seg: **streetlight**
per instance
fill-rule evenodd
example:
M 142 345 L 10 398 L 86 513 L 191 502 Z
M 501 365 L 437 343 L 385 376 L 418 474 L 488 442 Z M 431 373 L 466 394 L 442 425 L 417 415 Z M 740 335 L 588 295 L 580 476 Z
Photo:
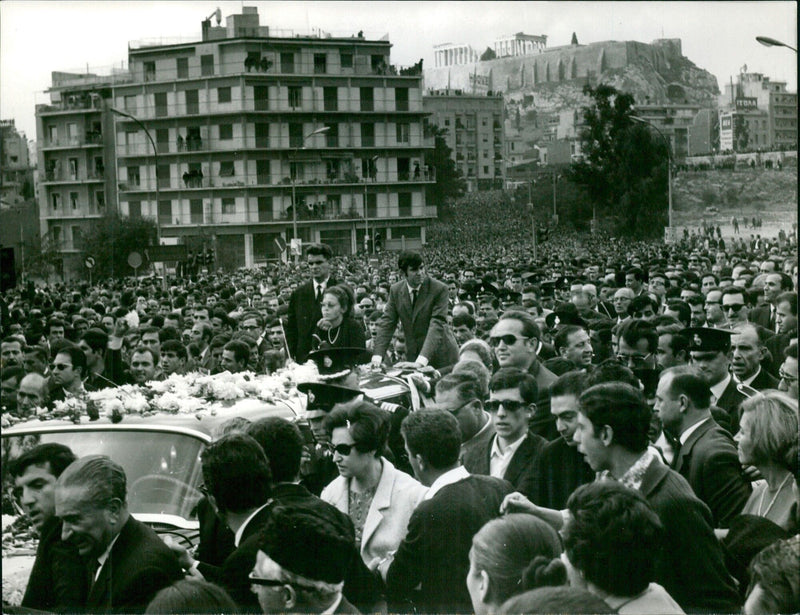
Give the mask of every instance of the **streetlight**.
M 296 184 L 295 178 L 290 167 L 290 175 L 292 190 L 292 205 L 293 227 L 293 243 L 296 243 L 298 236 L 297 219 L 296 196 L 295 186 Z M 294 148 L 294 158 L 296 163 L 297 156 L 296 155 L 299 149 L 304 149 L 306 141 L 313 136 L 324 133 L 330 130 L 330 126 L 326 126 L 317 129 L 306 135 L 303 139 L 300 147 Z M 295 265 L 299 259 L 299 251 L 295 255 Z
M 368 183 L 367 180 L 371 175 L 372 167 L 378 158 L 377 154 L 368 160 L 367 165 L 368 165 L 367 172 L 367 176 L 364 180 L 364 205 L 365 227 L 365 245 L 367 256 L 371 253 L 371 247 L 369 237 L 369 220 L 367 200 L 367 187 Z
M 127 118 L 135 122 L 145 133 L 153 149 L 155 169 L 156 191 L 156 230 L 157 234 L 156 239 L 156 245 L 161 245 L 161 232 L 159 214 L 159 210 L 160 194 L 158 182 L 158 150 L 151 134 L 145 125 L 137 118 L 126 112 L 109 106 L 109 110 L 114 113 Z
M 668 224 L 670 236 L 672 236 L 673 228 L 673 211 L 672 188 L 672 174 L 671 170 L 672 162 L 671 145 L 669 141 L 659 128 L 653 123 L 640 117 L 631 115 L 629 116 L 631 120 L 650 126 L 658 133 L 664 142 L 667 148 L 668 164 Z
M 797 53 L 797 49 L 787 44 L 770 37 L 764 36 L 757 36 L 756 39 L 759 43 L 765 46 L 770 47 L 776 46 L 777 47 L 785 47 Z

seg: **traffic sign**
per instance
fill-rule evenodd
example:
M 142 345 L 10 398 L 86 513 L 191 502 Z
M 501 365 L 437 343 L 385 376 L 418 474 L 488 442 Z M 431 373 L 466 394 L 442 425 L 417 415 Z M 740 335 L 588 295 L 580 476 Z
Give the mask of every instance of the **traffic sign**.
M 292 255 L 297 256 L 302 255 L 302 239 L 298 238 L 292 238 L 291 243 L 290 250 Z
M 95 267 L 96 263 L 95 259 L 93 257 L 89 256 L 84 259 L 84 264 L 87 269 L 91 269 Z
M 128 256 L 127 262 L 132 268 L 137 269 L 142 265 L 142 256 L 137 252 L 131 252 Z

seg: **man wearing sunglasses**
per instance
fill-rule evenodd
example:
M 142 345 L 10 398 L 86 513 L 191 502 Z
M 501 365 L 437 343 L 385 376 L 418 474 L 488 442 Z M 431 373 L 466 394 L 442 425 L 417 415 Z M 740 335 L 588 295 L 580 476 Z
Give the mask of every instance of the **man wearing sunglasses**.
M 731 286 L 723 289 L 721 300 L 721 306 L 722 310 L 725 315 L 730 326 L 740 323 L 744 323 L 748 321 L 749 308 L 746 299 L 746 291 L 738 286 Z
M 50 402 L 65 400 L 68 397 L 78 396 L 85 392 L 82 381 L 87 369 L 86 355 L 80 348 L 74 345 L 69 345 L 57 353 L 51 366 L 50 387 L 51 385 Z

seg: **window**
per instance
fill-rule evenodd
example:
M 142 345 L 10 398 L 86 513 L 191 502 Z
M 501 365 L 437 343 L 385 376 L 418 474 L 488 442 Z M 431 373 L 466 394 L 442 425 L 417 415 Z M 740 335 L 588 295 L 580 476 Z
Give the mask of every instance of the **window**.
M 220 170 L 219 175 L 222 177 L 231 177 L 235 175 L 234 161 L 220 161 Z
M 361 123 L 361 147 L 374 147 L 375 143 L 375 127 L 374 123 Z
M 127 166 L 127 176 L 129 184 L 136 187 L 140 186 L 140 170 L 138 166 Z
M 78 179 L 78 158 L 70 158 L 68 161 L 69 171 L 69 175 L 70 179 L 74 181 Z
M 340 52 L 340 63 L 342 68 L 353 68 L 353 53 L 348 53 Z
M 445 126 L 449 127 L 450 125 L 450 120 L 449 118 L 445 118 L 444 123 Z
M 261 122 L 255 124 L 255 144 L 257 148 L 269 148 L 269 124 Z
M 157 151 L 160 153 L 169 152 L 169 130 L 165 128 L 160 128 L 156 130 L 156 143 Z
M 98 210 L 102 210 L 105 206 L 105 195 L 103 191 L 99 191 L 95 193 L 95 204 Z
M 160 200 L 158 203 L 158 214 L 159 224 L 163 225 L 167 225 L 172 224 L 172 200 Z
M 298 108 L 302 106 L 302 86 L 288 86 L 288 92 L 289 108 Z
M 486 175 L 490 174 L 489 173 L 489 167 L 487 166 L 483 166 L 483 173 Z
M 158 188 L 170 188 L 170 164 L 159 164 L 156 169 L 157 182 Z
M 377 168 L 375 160 L 371 158 L 363 158 L 361 163 L 362 175 L 363 178 L 370 178 L 375 179 L 377 172 Z
M 339 177 L 339 173 L 340 169 L 339 160 L 335 159 L 330 159 L 325 161 L 326 167 L 326 178 L 330 181 L 336 181 Z
M 360 87 L 360 111 L 374 111 L 374 95 L 372 87 Z
M 217 90 L 218 99 L 218 103 L 230 103 L 232 100 L 231 87 L 219 87 Z
M 130 113 L 135 114 L 137 110 L 136 99 L 136 95 L 126 95 L 124 98 L 124 109 Z
M 326 139 L 326 147 L 334 148 L 339 146 L 338 124 L 334 123 L 326 123 L 325 125 L 329 130 L 325 133 Z
M 199 99 L 198 90 L 188 90 L 185 92 L 186 104 L 186 114 L 199 114 Z
M 51 228 L 51 232 L 54 244 L 57 246 L 61 243 L 61 226 L 54 226 Z
M 143 62 L 144 78 L 145 81 L 154 81 L 156 78 L 156 66 L 154 61 L 149 62 Z
M 412 197 L 411 193 L 398 193 L 398 200 L 399 216 L 404 217 L 410 217 L 412 214 Z
M 141 201 L 131 201 L 128 205 L 129 213 L 129 217 L 133 219 L 137 219 L 142 217 L 141 214 Z
M 58 139 L 58 131 L 57 126 L 53 125 L 52 125 L 48 127 L 48 131 L 49 139 L 52 143 L 56 143 Z
M 265 111 L 269 109 L 269 88 L 266 86 L 254 86 L 253 90 L 254 92 L 254 108 L 258 111 Z
M 154 94 L 154 100 L 156 117 L 162 117 L 167 116 L 167 96 L 166 92 L 160 92 Z
M 338 111 L 338 87 L 323 87 L 324 111 Z
M 280 54 L 281 70 L 282 73 L 294 73 L 294 52 L 285 52 Z
M 190 224 L 203 224 L 203 204 L 202 199 L 193 199 L 189 201 L 190 207 Z
M 386 71 L 386 66 L 385 57 L 382 55 L 371 55 L 371 66 L 373 73 L 378 74 L 384 74 Z
M 233 124 L 220 124 L 219 127 L 219 136 L 220 140 L 233 140 Z
M 487 119 L 486 118 L 482 118 L 481 123 L 482 127 L 487 127 L 488 123 Z
M 188 62 L 188 58 L 176 58 L 177 72 L 177 77 L 180 79 L 184 79 L 189 77 Z
M 267 184 L 271 183 L 271 165 L 269 159 L 256 159 L 257 184 Z
M 57 193 L 53 193 L 52 195 L 51 193 L 51 205 L 53 210 L 57 210 L 60 208 L 61 202 L 61 195 Z
M 214 58 L 213 54 L 201 56 L 201 75 L 205 76 L 209 76 L 214 74 Z
M 221 200 L 222 208 L 222 215 L 231 215 L 236 213 L 235 198 L 231 197 L 226 197 Z
M 367 218 L 377 218 L 377 193 L 367 193 Z
M 326 213 L 328 216 L 337 217 L 341 214 L 341 195 L 328 195 L 326 199 Z
M 410 178 L 410 158 L 397 158 L 398 181 L 408 181 Z
M 258 213 L 258 221 L 261 222 L 271 221 L 273 218 L 273 199 L 269 196 L 260 196 L 257 201 Z
M 327 58 L 326 54 L 322 53 L 320 54 L 315 54 L 313 59 L 314 63 L 314 74 L 325 74 L 327 71 Z
M 397 143 L 409 143 L 410 124 L 407 122 L 396 122 L 396 139 Z
M 396 111 L 409 111 L 409 88 L 395 88 L 395 95 Z
M 302 147 L 303 143 L 303 125 L 300 123 L 289 123 L 289 146 L 294 148 L 295 147 Z
M 78 193 L 76 192 L 70 192 L 69 194 L 69 198 L 72 211 L 73 210 L 77 210 L 78 208 Z

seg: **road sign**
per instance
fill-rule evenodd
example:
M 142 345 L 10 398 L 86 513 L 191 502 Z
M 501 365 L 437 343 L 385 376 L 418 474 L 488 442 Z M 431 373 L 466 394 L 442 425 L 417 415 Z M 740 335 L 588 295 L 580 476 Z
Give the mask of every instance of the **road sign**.
M 96 263 L 95 259 L 93 257 L 89 256 L 84 259 L 84 264 L 87 269 L 91 269 L 95 267 Z
M 298 256 L 302 255 L 302 239 L 298 238 L 292 238 L 291 241 L 291 247 L 290 245 L 291 255 Z
M 279 254 L 285 253 L 287 247 L 286 242 L 283 237 L 277 235 L 274 239 L 274 243 L 276 247 Z
M 137 269 L 142 265 L 142 256 L 137 252 L 131 252 L 128 257 L 127 262 L 132 268 Z

